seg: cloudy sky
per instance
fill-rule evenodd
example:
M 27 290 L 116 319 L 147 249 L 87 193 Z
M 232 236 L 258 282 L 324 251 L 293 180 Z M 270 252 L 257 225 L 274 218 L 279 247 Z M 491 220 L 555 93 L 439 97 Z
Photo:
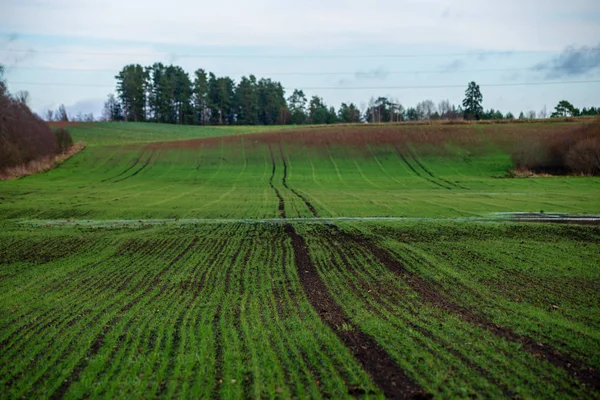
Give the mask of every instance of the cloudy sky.
M 106 95 L 114 91 L 116 73 L 127 63 L 147 65 L 158 61 L 180 65 L 191 73 L 198 67 L 237 79 L 248 74 L 280 80 L 290 95 L 294 88 L 304 89 L 306 95 L 320 95 L 330 105 L 338 106 L 342 102 L 367 103 L 370 97 L 388 96 L 410 107 L 423 99 L 461 101 L 468 82 L 474 80 L 481 85 L 485 107 L 514 112 L 553 108 L 559 100 L 566 99 L 580 107 L 600 104 L 600 0 L 505 0 L 501 2 L 488 0 L 305 0 L 301 2 L 288 0 L 224 0 L 213 2 L 186 0 L 157 1 L 75 0 L 0 0 L 0 62 L 7 67 L 6 77 L 11 91 L 28 90 L 32 107 L 38 114 L 63 102 L 71 113 L 84 112 L 99 115 Z

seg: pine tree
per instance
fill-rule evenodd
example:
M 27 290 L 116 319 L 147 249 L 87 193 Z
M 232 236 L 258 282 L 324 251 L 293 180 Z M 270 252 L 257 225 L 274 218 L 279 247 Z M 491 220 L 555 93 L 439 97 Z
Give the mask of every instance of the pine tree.
M 470 82 L 467 89 L 465 93 L 465 98 L 462 103 L 464 110 L 464 118 L 469 120 L 474 119 L 478 120 L 482 118 L 483 110 L 482 104 L 483 98 L 479 86 L 474 82 Z

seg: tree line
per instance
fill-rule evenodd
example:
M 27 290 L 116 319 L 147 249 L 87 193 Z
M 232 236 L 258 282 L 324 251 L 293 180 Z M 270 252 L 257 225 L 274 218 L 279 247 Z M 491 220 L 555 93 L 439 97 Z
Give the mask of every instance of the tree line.
M 483 110 L 483 96 L 479 86 L 474 82 L 469 83 L 462 104 L 453 105 L 447 99 L 435 104 L 432 100 L 423 100 L 413 107 L 405 107 L 397 100 L 386 97 L 373 98 L 359 106 L 353 103 L 342 103 L 338 109 L 327 105 L 320 96 L 307 97 L 303 91 L 297 89 L 287 98 L 282 84 L 269 78 L 258 79 L 253 75 L 243 76 L 238 83 L 228 76 L 219 77 L 202 69 L 196 70 L 191 76 L 179 66 L 156 63 L 145 67 L 138 64 L 126 65 L 116 76 L 116 96 L 110 93 L 104 105 L 103 119 L 113 121 L 129 121 L 203 125 L 255 125 L 318 124 L 439 120 L 484 120 L 517 119 L 512 113 L 493 109 Z M 600 108 L 578 110 L 567 102 L 562 100 L 550 116 L 557 117 L 592 115 L 600 115 Z M 548 113 L 545 107 L 538 113 L 532 111 L 519 113 L 518 119 L 548 118 Z M 67 118 L 62 108 L 56 117 Z M 80 115 L 78 119 L 89 120 L 90 115 Z

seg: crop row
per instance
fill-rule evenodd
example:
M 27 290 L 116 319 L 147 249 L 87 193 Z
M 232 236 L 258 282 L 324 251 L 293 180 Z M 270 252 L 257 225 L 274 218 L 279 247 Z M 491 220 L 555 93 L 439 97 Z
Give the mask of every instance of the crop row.
M 377 389 L 344 346 L 319 318 L 305 298 L 294 267 L 292 246 L 279 226 L 229 225 L 215 229 L 156 232 L 150 237 L 145 232 L 118 232 L 116 239 L 101 231 L 89 232 L 98 245 L 92 256 L 86 252 L 39 264 L 39 273 L 8 278 L 7 285 L 11 290 L 2 296 L 2 303 L 0 373 L 4 393 L 9 397 L 96 396 L 270 397 L 277 396 L 343 397 L 350 391 L 357 393 L 376 393 Z M 0 264 L 0 269 L 26 267 L 27 260 Z M 70 235 L 59 232 L 53 240 L 68 239 Z
M 580 397 L 586 390 L 576 386 L 572 377 L 526 352 L 519 346 L 479 326 L 466 323 L 460 315 L 453 315 L 424 301 L 422 291 L 413 290 L 414 282 L 408 277 L 403 278 L 391 272 L 365 247 L 349 242 L 345 236 L 332 234 L 331 228 L 316 227 L 305 231 L 312 257 L 322 278 L 333 295 L 359 329 L 374 337 L 410 376 L 429 392 L 446 397 L 458 396 L 465 397 L 484 392 L 494 396 L 531 396 L 543 393 L 548 396 L 564 395 Z M 546 385 L 551 380 L 553 385 Z

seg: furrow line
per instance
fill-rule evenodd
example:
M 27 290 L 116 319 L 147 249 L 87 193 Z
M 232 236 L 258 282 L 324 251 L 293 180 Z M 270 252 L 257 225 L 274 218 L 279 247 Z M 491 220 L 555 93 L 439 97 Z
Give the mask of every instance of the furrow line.
M 223 315 L 223 303 L 222 301 L 217 304 L 213 321 L 213 331 L 215 347 L 215 377 L 216 381 L 211 394 L 211 398 L 217 398 L 220 390 L 220 383 L 222 382 L 223 374 L 224 355 L 223 354 L 223 339 L 221 334 L 220 323 L 224 318 Z M 223 287 L 229 289 L 232 272 L 232 269 L 242 249 L 242 245 L 240 244 L 233 255 L 230 263 L 224 267 L 226 268 Z
M 97 355 L 104 343 L 103 339 L 110 331 L 123 317 L 123 315 L 139 302 L 143 297 L 147 295 L 146 291 L 142 290 L 134 299 L 120 309 L 120 310 L 103 328 L 93 340 L 91 345 L 86 352 L 86 355 L 75 365 L 69 378 L 64 380 L 57 390 L 53 393 L 52 398 L 63 398 L 73 382 L 76 382 L 89 363 L 89 359 Z M 156 286 L 160 282 L 160 278 L 192 248 L 199 240 L 195 236 L 191 243 L 180 253 L 163 269 L 157 274 L 151 282 L 150 287 Z

